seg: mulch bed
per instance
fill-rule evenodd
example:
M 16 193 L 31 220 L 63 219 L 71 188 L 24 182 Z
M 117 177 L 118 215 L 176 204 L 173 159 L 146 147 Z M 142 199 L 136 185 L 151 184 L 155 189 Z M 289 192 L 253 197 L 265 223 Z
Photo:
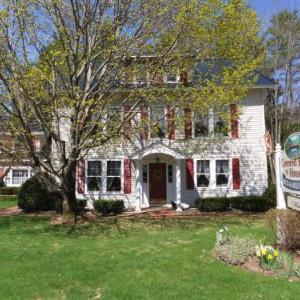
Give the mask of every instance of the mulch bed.
M 118 217 L 127 218 L 144 218 L 144 217 L 156 219 L 165 218 L 180 218 L 203 217 L 222 217 L 245 216 L 250 216 L 248 215 L 260 217 L 263 213 L 249 213 L 240 211 L 214 212 L 202 212 L 195 208 L 190 208 L 186 210 L 179 212 L 171 209 L 159 208 L 149 208 L 145 209 L 140 213 L 135 212 L 134 210 L 130 211 L 130 210 L 118 215 Z M 61 215 L 53 211 L 45 212 L 40 212 L 26 213 L 21 209 L 17 207 L 11 207 L 13 208 L 0 209 L 0 216 L 48 216 Z M 85 214 L 86 218 L 96 218 L 102 215 L 100 214 L 89 212 Z

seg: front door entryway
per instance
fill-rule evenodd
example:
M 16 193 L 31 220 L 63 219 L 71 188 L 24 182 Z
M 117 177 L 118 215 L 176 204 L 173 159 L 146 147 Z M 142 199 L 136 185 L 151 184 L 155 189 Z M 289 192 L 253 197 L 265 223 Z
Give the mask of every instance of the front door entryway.
M 149 193 L 150 197 L 150 204 L 162 204 L 166 203 L 167 196 L 166 183 L 166 164 L 164 163 L 153 163 L 149 165 L 149 179 L 150 189 Z

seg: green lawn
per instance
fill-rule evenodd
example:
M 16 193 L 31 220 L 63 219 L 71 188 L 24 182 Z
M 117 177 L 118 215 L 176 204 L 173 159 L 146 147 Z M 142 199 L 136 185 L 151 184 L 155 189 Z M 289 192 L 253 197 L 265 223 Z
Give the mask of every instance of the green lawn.
M 12 207 L 16 207 L 17 205 L 17 197 L 13 196 L 15 197 L 7 196 L 1 196 L 0 199 L 0 209 L 3 209 Z
M 249 217 L 203 218 L 184 220 L 157 220 L 137 219 L 133 220 L 115 219 L 106 219 L 94 225 L 67 226 L 51 225 L 47 219 L 35 217 L 1 217 L 0 225 L 0 299 L 173 299 L 299 299 L 300 291 L 300 283 L 290 282 L 245 271 L 218 261 L 213 257 L 212 250 L 214 246 L 216 230 L 224 224 L 228 224 L 231 231 L 236 234 L 246 235 L 259 239 L 265 238 L 270 243 L 270 235 L 262 219 Z

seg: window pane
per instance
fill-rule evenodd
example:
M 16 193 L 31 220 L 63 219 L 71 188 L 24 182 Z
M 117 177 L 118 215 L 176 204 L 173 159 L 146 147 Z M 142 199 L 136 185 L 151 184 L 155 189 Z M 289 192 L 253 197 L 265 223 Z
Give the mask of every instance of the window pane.
M 197 186 L 200 187 L 205 187 L 209 186 L 210 178 L 210 161 L 208 160 L 198 160 L 197 163 Z
M 218 186 L 223 185 L 227 186 L 228 184 L 228 175 L 226 174 L 218 174 L 216 180 Z
M 108 161 L 107 164 L 107 176 L 120 176 L 121 174 L 121 161 Z
M 206 116 L 196 115 L 194 121 L 194 131 L 195 137 L 203 136 L 207 136 L 208 134 L 208 117 Z
M 23 184 L 28 178 L 28 170 L 12 170 L 12 184 L 19 185 Z
M 216 163 L 216 182 L 217 186 L 227 186 L 229 181 L 229 160 L 217 160 Z
M 217 160 L 216 163 L 216 167 L 217 173 L 228 173 L 229 171 L 229 161 L 227 160 Z
M 143 183 L 147 183 L 148 179 L 147 170 L 147 165 L 143 165 Z
M 172 183 L 173 181 L 173 165 L 168 165 L 168 183 Z
M 209 160 L 198 160 L 197 163 L 197 173 L 210 173 L 209 162 Z
M 101 189 L 101 177 L 87 177 L 87 187 L 88 191 L 100 191 Z
M 204 174 L 200 175 L 198 175 L 197 178 L 197 186 L 200 187 L 205 187 L 209 186 L 209 176 Z
M 101 176 L 101 161 L 88 161 L 87 176 Z
M 111 191 L 109 192 L 116 191 L 121 191 L 121 181 L 120 177 L 107 177 L 107 191 Z
M 151 135 L 158 137 L 165 137 L 166 130 L 165 117 L 165 113 L 164 108 L 160 107 L 155 107 L 157 108 L 152 108 L 151 113 L 151 119 L 155 126 L 153 129 L 153 134 Z

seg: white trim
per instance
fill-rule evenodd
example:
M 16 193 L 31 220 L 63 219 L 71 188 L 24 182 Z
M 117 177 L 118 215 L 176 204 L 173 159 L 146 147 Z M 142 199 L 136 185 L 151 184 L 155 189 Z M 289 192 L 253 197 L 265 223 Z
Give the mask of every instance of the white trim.
M 156 142 L 137 152 L 131 156 L 131 159 L 136 160 L 140 160 L 150 155 L 157 154 L 164 154 L 172 157 L 175 159 L 185 159 L 185 156 L 179 152 L 169 147 L 164 144 L 159 142 Z
M 97 158 L 86 158 L 85 161 L 85 177 L 84 175 L 85 182 L 85 186 L 84 190 L 86 195 L 89 195 L 93 197 L 102 195 L 100 196 L 123 195 L 124 193 L 124 158 L 101 159 Z M 100 191 L 88 191 L 87 188 L 87 169 L 88 161 L 101 161 L 101 169 L 102 167 L 101 180 L 102 182 Z M 107 161 L 120 161 L 121 163 L 121 176 L 120 174 L 121 180 L 121 190 L 119 191 L 107 191 Z
M 195 158 L 194 161 L 194 178 L 195 186 L 197 190 L 206 191 L 218 191 L 227 190 L 229 189 L 233 191 L 238 191 L 233 189 L 233 185 L 232 166 L 232 159 L 239 159 L 240 161 L 240 157 L 236 156 L 229 157 L 225 157 L 219 156 L 221 157 Z M 200 160 L 209 160 L 210 162 L 210 179 L 209 186 L 205 187 L 198 187 L 197 184 L 197 161 Z M 229 171 L 228 184 L 225 186 L 217 186 L 216 181 L 216 161 L 219 160 L 228 160 L 229 164 Z M 241 169 L 240 172 L 241 174 Z

